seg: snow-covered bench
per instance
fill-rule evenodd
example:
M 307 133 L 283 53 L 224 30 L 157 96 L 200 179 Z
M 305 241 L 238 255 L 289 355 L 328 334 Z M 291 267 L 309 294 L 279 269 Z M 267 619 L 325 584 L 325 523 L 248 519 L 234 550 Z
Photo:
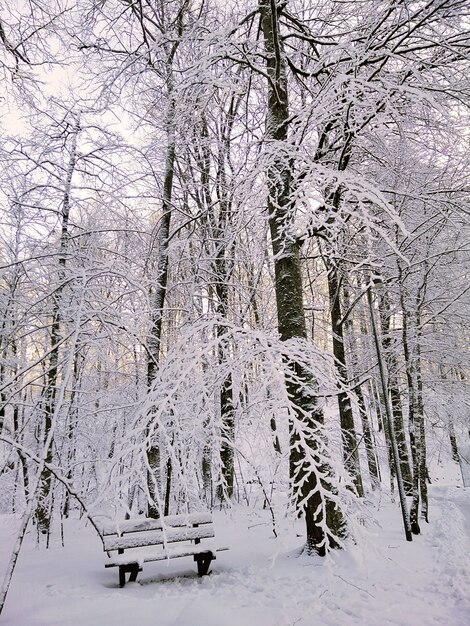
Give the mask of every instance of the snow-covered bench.
M 106 562 L 105 567 L 119 567 L 119 581 L 120 587 L 124 586 L 126 581 L 125 574 L 130 573 L 129 582 L 134 582 L 142 568 L 143 563 L 192 555 L 197 563 L 199 577 L 207 574 L 212 560 L 217 559 L 214 552 L 229 549 L 225 547 L 210 548 L 201 546 L 201 540 L 215 537 L 211 513 L 195 513 L 188 514 L 167 516 L 159 519 L 141 518 L 132 519 L 119 522 L 105 522 L 101 527 L 104 549 L 108 554 L 110 560 Z M 117 555 L 111 555 L 112 552 L 117 552 Z

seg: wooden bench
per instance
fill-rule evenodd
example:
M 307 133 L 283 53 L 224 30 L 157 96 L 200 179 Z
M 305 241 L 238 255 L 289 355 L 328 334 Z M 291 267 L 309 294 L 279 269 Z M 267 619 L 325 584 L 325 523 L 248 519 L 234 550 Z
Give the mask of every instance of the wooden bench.
M 188 556 L 192 556 L 197 563 L 198 575 L 202 576 L 208 573 L 211 562 L 216 559 L 215 552 L 229 549 L 225 547 L 211 548 L 201 546 L 201 540 L 215 537 L 211 513 L 194 513 L 192 514 L 167 516 L 159 519 L 141 518 L 132 519 L 119 522 L 105 522 L 101 527 L 104 549 L 110 558 L 105 567 L 119 567 L 119 584 L 122 588 L 126 583 L 125 573 L 130 573 L 129 582 L 136 581 L 138 572 L 142 570 L 142 563 Z M 117 555 L 110 555 L 116 551 Z

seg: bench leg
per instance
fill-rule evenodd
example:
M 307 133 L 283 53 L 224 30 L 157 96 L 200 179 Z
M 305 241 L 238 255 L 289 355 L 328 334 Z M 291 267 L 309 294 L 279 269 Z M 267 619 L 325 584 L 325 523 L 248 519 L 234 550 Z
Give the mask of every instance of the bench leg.
M 141 569 L 137 564 L 135 566 L 131 566 L 130 573 L 129 582 L 135 582 L 137 578 L 138 572 L 142 570 Z
M 211 563 L 215 558 L 212 552 L 209 551 L 204 553 L 194 555 L 194 560 L 197 561 L 198 572 L 199 578 L 207 574 Z
M 119 566 L 119 585 L 121 588 L 125 586 L 126 582 L 126 573 L 130 572 L 129 582 L 135 582 L 138 574 L 141 569 L 138 564 L 131 564 L 127 565 L 123 565 Z

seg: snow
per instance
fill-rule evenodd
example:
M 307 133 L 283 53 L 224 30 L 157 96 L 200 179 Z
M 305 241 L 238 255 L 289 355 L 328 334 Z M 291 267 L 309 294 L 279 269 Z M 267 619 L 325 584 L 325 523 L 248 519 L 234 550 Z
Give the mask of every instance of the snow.
M 143 517 L 126 520 L 116 520 L 114 521 L 108 520 L 101 522 L 100 526 L 102 534 L 106 535 L 115 534 L 120 534 L 128 532 L 146 531 L 153 530 L 160 530 L 164 527 L 175 527 L 190 526 L 193 524 L 206 524 L 212 522 L 212 515 L 206 512 L 198 513 L 177 515 L 167 516 L 162 519 L 155 520 Z
M 328 626 L 348 625 L 373 626 L 463 626 L 470 622 L 470 566 L 469 562 L 470 490 L 435 478 L 430 488 L 430 524 L 422 524 L 422 534 L 410 543 L 404 540 L 399 505 L 383 493 L 368 499 L 367 510 L 370 515 L 357 542 L 325 559 L 300 555 L 303 527 L 280 519 L 280 537 L 272 537 L 269 512 L 238 506 L 229 511 L 214 511 L 216 541 L 231 546 L 229 551 L 218 554 L 210 575 L 199 579 L 192 557 L 146 564 L 137 581 L 119 589 L 116 570 L 103 568 L 106 559 L 99 539 L 90 526 L 75 519 L 65 525 L 65 547 L 54 545 L 49 550 L 37 549 L 32 531 L 22 550 L 4 611 L 2 624 L 13 626 L 117 626 L 132 623 L 141 626 Z M 9 514 L 0 517 L 0 575 L 5 569 L 18 520 Z

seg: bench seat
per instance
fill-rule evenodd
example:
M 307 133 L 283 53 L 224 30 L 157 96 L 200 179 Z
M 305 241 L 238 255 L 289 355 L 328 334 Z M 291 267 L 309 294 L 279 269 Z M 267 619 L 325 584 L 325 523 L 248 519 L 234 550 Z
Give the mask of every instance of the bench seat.
M 107 568 L 136 563 L 141 566 L 143 563 L 170 559 L 208 553 L 210 552 L 214 561 L 216 558 L 215 552 L 228 550 L 228 547 L 219 547 L 212 549 L 206 547 L 190 545 L 182 545 L 180 546 L 172 546 L 165 549 L 161 548 L 147 549 L 139 549 L 135 551 L 125 553 L 112 556 L 105 564 L 105 568 Z

